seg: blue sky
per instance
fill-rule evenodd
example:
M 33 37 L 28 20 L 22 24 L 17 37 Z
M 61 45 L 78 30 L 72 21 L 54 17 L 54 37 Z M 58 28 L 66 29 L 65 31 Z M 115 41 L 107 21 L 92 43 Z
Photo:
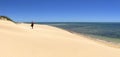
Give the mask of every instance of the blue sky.
M 39 22 L 120 22 L 120 0 L 0 0 L 0 15 L 4 15 L 9 17 L 14 20 L 20 22 L 32 21 Z

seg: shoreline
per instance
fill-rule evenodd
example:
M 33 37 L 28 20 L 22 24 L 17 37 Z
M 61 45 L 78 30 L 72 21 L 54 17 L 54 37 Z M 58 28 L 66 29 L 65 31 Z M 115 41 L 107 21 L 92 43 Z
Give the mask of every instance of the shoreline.
M 79 33 L 78 33 L 68 30 L 58 27 L 49 25 L 46 25 L 54 28 L 57 28 L 61 30 L 66 31 L 73 34 L 77 36 L 82 36 L 87 39 L 90 40 L 94 41 L 95 42 L 100 44 L 109 46 L 110 47 L 116 48 L 120 48 L 120 44 L 118 43 L 116 43 L 104 40 L 100 39 L 99 40 L 96 36 L 95 38 L 93 34 L 92 36 L 90 35 Z M 24 24 L 29 25 L 31 24 L 27 23 L 19 23 L 17 24 L 21 24 L 26 25 Z M 42 25 L 40 24 L 34 24 L 37 25 Z M 44 25 L 46 24 L 41 24 Z
M 76 32 L 65 29 L 59 27 L 53 26 L 51 27 L 53 27 L 61 29 L 69 32 L 76 35 L 81 36 L 82 36 L 88 39 L 96 42 L 97 43 L 98 43 L 112 47 L 116 48 L 120 48 L 120 43 L 116 43 L 111 41 L 109 41 L 102 39 L 98 39 L 102 37 L 97 38 L 96 35 L 91 35 L 79 33 L 76 33 Z M 50 26 L 52 25 L 47 25 Z M 39 24 L 38 23 L 38 25 L 39 25 Z
M 1 37 L 0 38 L 0 46 L 1 44 L 0 51 L 1 49 L 0 54 L 1 54 L 0 57 L 120 57 L 120 49 L 116 48 L 110 47 L 109 46 L 98 43 L 95 41 L 89 39 L 88 36 L 78 35 L 74 33 L 70 33 L 69 31 L 59 28 L 57 28 L 53 26 L 45 25 L 35 24 L 35 25 L 34 29 L 31 29 L 30 24 L 9 24 L 9 22 L 3 22 L 5 23 L 0 22 L 1 29 L 0 30 Z
M 67 31 L 78 36 L 82 36 L 87 39 L 94 41 L 97 43 L 98 43 L 109 46 L 110 47 L 116 48 L 120 48 L 120 43 L 116 43 L 109 41 L 108 41 L 101 39 L 98 38 L 93 35 L 91 36 L 86 34 L 78 33 L 72 31 L 66 30 Z M 64 30 L 64 29 L 63 28 L 63 30 Z
M 120 43 L 116 43 L 108 41 L 101 39 L 99 39 L 93 36 L 81 34 L 75 33 L 77 35 L 81 35 L 88 39 L 96 42 L 97 43 L 101 43 L 99 44 L 110 46 L 108 47 L 119 48 L 120 50 Z

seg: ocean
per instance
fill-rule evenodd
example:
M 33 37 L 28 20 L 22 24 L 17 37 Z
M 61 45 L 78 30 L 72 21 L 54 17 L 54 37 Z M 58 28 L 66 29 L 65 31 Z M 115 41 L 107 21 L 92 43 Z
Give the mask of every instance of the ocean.
M 35 22 L 38 24 L 44 24 L 56 27 L 67 30 L 67 31 L 74 32 L 74 33 L 86 35 L 92 37 L 90 38 L 94 38 L 102 40 L 109 42 L 118 43 L 120 43 L 120 23 L 106 22 Z

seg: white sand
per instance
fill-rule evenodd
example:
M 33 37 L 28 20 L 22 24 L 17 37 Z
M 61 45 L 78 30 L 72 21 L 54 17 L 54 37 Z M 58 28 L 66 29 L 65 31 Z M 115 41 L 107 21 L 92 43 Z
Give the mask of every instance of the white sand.
M 115 48 L 104 45 L 88 39 L 83 36 L 73 34 L 61 29 L 45 25 L 35 25 L 35 29 L 31 29 L 29 24 L 15 24 L 11 22 L 5 21 L 0 21 L 0 57 L 120 57 L 120 50 L 119 48 Z

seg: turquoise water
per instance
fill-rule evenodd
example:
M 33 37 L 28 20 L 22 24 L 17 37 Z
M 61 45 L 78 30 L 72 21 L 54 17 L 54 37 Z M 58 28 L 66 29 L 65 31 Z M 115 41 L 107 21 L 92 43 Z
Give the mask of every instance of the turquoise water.
M 112 23 L 108 22 L 110 23 L 105 22 L 107 23 L 103 22 L 105 23 L 100 22 L 102 23 L 98 22 L 100 23 L 95 22 L 97 23 L 93 22 L 95 23 L 90 22 L 92 23 L 88 22 L 41 22 L 43 23 L 39 22 L 35 22 L 38 24 L 44 24 L 57 27 L 67 30 L 71 32 L 74 32 L 80 34 L 84 34 L 89 36 L 93 36 L 91 37 L 95 38 L 107 41 L 109 42 L 120 43 L 120 23 L 114 23 L 110 22 Z

